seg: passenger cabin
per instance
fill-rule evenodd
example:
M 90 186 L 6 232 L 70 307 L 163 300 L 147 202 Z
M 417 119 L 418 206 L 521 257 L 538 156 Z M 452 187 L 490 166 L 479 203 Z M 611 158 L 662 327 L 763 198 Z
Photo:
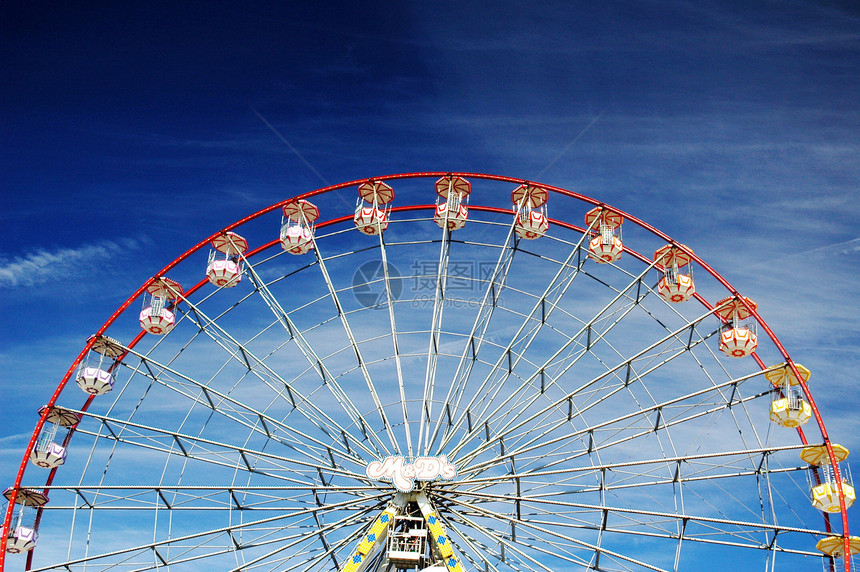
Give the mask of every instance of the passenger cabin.
M 836 535 L 823 538 L 817 542 L 816 547 L 819 551 L 830 557 L 822 562 L 824 572 L 831 572 L 845 570 L 845 538 Z M 856 536 L 848 536 L 848 552 L 851 556 L 851 570 L 855 570 L 854 561 L 856 560 L 855 556 L 860 553 L 860 537 Z
M 524 183 L 512 191 L 511 199 L 515 210 L 515 232 L 520 239 L 533 240 L 544 236 L 548 229 L 548 219 L 546 205 L 548 198 L 548 194 L 546 190 L 528 183 Z
M 764 375 L 774 387 L 774 391 L 769 416 L 770 420 L 784 427 L 795 428 L 807 423 L 812 416 L 812 410 L 810 404 L 803 399 L 803 393 L 800 387 L 800 381 L 790 366 L 786 363 L 782 363 Z M 799 364 L 794 364 L 804 383 L 808 382 L 810 375 L 810 370 Z
M 101 336 L 94 340 L 87 355 L 78 368 L 75 376 L 76 382 L 83 391 L 91 395 L 101 395 L 112 390 L 115 382 L 114 372 L 120 356 L 124 354 L 125 350 L 119 342 L 107 336 Z
M 748 298 L 744 297 L 743 301 L 737 297 L 730 297 L 718 301 L 715 305 L 715 312 L 726 322 L 721 330 L 719 350 L 729 357 L 742 358 L 750 355 L 757 349 L 757 337 L 754 321 L 744 321 L 752 316 L 752 312 L 758 307 L 755 302 Z
M 825 445 L 803 447 L 800 455 L 801 459 L 810 464 L 812 468 L 808 473 L 808 480 L 810 487 L 812 504 L 816 509 L 830 513 L 836 513 L 841 511 L 840 495 L 836 480 L 836 473 Z M 838 444 L 832 444 L 831 446 L 839 475 L 846 509 L 850 507 L 856 499 L 855 489 L 851 484 L 851 475 L 847 464 L 842 464 L 849 454 L 848 449 Z
M 39 508 L 48 502 L 48 497 L 40 491 L 33 489 L 19 489 L 13 501 L 17 507 L 13 513 L 6 542 L 6 552 L 16 554 L 30 551 L 35 547 L 38 540 L 38 526 L 37 519 Z M 8 488 L 3 492 L 6 499 L 11 502 L 14 492 L 14 488 Z
M 621 258 L 623 251 L 623 245 L 621 237 L 621 228 L 623 221 L 623 216 L 600 205 L 588 211 L 585 216 L 585 224 L 593 238 L 589 242 L 589 258 L 598 263 L 604 264 L 617 262 Z
M 45 406 L 39 409 L 40 416 L 46 415 L 44 423 L 35 446 L 30 455 L 30 461 L 39 468 L 53 469 L 65 463 L 67 454 L 66 447 L 67 438 L 73 428 L 80 420 L 80 415 L 58 407 L 50 407 Z
M 226 288 L 234 287 L 241 281 L 243 269 L 242 257 L 248 248 L 247 240 L 235 233 L 227 231 L 211 240 L 212 249 L 209 256 L 206 272 L 208 281 L 216 286 Z
M 154 280 L 147 288 L 143 297 L 143 309 L 140 314 L 139 319 L 141 328 L 148 333 L 156 335 L 165 335 L 174 328 L 176 320 L 173 311 L 174 304 L 183 294 L 183 289 L 176 281 L 165 277 L 161 277 Z
M 465 226 L 468 216 L 468 199 L 471 192 L 471 183 L 462 177 L 446 176 L 436 181 L 435 188 L 437 195 L 436 206 L 433 219 L 440 228 L 446 228 L 451 231 L 461 229 Z
M 359 185 L 358 190 L 359 195 L 354 216 L 354 222 L 358 230 L 364 234 L 371 235 L 380 234 L 388 228 L 390 208 L 389 203 L 394 199 L 394 191 L 389 185 L 380 181 L 368 181 Z
M 321 214 L 315 205 L 304 199 L 292 200 L 284 205 L 281 225 L 280 240 L 282 249 L 291 254 L 298 255 L 307 253 L 314 248 L 314 224 Z
M 667 301 L 673 303 L 679 303 L 689 300 L 695 293 L 695 287 L 692 274 L 692 249 L 683 245 L 683 249 L 673 244 L 667 244 L 654 252 L 654 260 L 663 267 L 663 275 L 658 284 L 658 294 Z

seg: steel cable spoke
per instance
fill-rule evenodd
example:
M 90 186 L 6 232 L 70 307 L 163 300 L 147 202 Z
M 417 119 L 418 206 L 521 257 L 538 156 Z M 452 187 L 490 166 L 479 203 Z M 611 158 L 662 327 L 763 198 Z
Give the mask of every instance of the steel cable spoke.
M 334 305 L 344 331 L 348 338 L 366 384 L 389 439 L 394 452 L 399 453 L 400 448 L 391 425 L 386 415 L 376 387 L 371 377 L 364 359 L 348 321 L 341 302 L 326 266 L 324 258 L 320 252 L 316 239 L 312 235 L 313 249 L 317 259 L 319 268 L 328 289 L 330 297 Z M 389 450 L 380 441 L 384 454 L 391 454 Z
M 249 274 L 256 288 L 267 305 L 277 318 L 278 323 L 282 325 L 290 337 L 295 343 L 308 362 L 310 367 L 320 376 L 324 386 L 328 388 L 332 395 L 353 423 L 360 426 L 363 420 L 360 412 L 325 364 L 324 360 L 318 356 L 312 346 L 308 343 L 300 329 L 294 324 L 288 314 L 266 284 L 259 276 L 254 267 L 245 258 Z M 337 425 L 329 416 L 324 414 L 314 405 L 313 401 L 300 396 L 301 402 L 306 403 L 318 414 L 326 418 L 327 422 Z M 379 451 L 370 451 L 362 441 L 344 431 L 344 435 L 349 435 L 353 444 L 363 449 L 371 456 Z
M 128 350 L 129 354 L 138 357 L 145 366 L 145 370 L 134 371 L 177 392 L 197 403 L 201 403 L 208 408 L 241 424 L 251 427 L 254 431 L 273 439 L 283 439 L 283 437 L 273 435 L 271 431 L 261 430 L 245 421 L 228 414 L 221 406 L 228 404 L 238 407 L 240 411 L 246 411 L 253 418 L 262 422 L 264 427 L 268 424 L 275 428 L 281 429 L 295 441 L 284 443 L 288 445 L 307 448 L 309 443 L 313 443 L 319 446 L 321 450 L 330 450 L 340 458 L 353 462 L 360 462 L 359 458 L 328 443 L 323 442 L 251 407 L 245 403 L 232 397 L 193 378 L 133 350 Z M 206 399 L 205 401 L 199 399 L 182 390 L 174 380 L 163 375 L 166 372 L 199 389 Z M 152 371 L 148 364 L 150 364 L 160 371 L 161 375 Z M 291 436 L 296 435 L 298 440 Z
M 222 534 L 271 523 L 290 518 L 307 515 L 311 515 L 316 512 L 347 508 L 357 502 L 364 502 L 363 498 L 319 507 L 311 507 L 295 510 L 288 513 L 208 530 L 118 550 L 111 551 L 96 555 L 71 560 L 62 564 L 67 567 L 73 565 L 91 562 L 112 557 L 156 549 L 157 547 L 199 539 L 205 537 Z M 54 565 L 43 568 L 34 568 L 33 572 L 55 569 Z M 380 499 L 388 495 L 381 493 L 374 498 Z

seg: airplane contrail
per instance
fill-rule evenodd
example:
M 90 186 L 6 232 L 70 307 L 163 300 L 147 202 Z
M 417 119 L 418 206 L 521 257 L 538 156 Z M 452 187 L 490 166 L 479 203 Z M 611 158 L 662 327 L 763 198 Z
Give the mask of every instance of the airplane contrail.
M 252 106 L 251 109 L 260 119 L 303 163 L 314 173 L 318 176 L 325 186 L 331 186 L 331 184 L 320 174 L 318 170 L 314 168 L 296 148 L 267 120 Z
M 561 152 L 544 167 L 537 175 L 534 179 L 540 179 L 542 175 L 558 161 L 581 137 L 601 118 L 608 108 L 608 107 L 600 111 L 600 113 L 586 126 L 563 148 Z

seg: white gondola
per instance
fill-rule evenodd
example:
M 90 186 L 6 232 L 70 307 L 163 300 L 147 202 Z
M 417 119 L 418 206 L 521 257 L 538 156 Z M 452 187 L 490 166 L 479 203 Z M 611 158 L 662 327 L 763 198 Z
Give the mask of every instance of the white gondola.
M 387 229 L 390 218 L 390 208 L 389 203 L 394 199 L 394 191 L 389 185 L 380 181 L 368 181 L 359 185 L 358 190 L 359 195 L 354 216 L 354 223 L 359 231 L 368 235 L 375 235 L 380 234 Z
M 289 202 L 282 207 L 283 214 L 281 223 L 280 240 L 282 249 L 291 254 L 298 255 L 305 254 L 313 249 L 314 223 L 320 215 L 318 208 L 307 200 L 300 199 Z
M 758 341 L 755 321 L 745 321 L 753 315 L 750 310 L 755 310 L 757 306 L 755 302 L 748 298 L 744 298 L 746 305 L 737 297 L 730 297 L 718 301 L 715 305 L 715 312 L 726 322 L 721 330 L 719 346 L 720 351 L 730 357 L 739 358 L 749 356 L 756 350 Z
M 218 236 L 211 241 L 212 250 L 210 252 L 206 272 L 208 280 L 215 286 L 227 288 L 236 286 L 241 281 L 243 269 L 242 255 L 248 250 L 248 243 L 243 237 L 233 232 L 228 231 Z
M 612 263 L 617 261 L 621 258 L 623 251 L 623 244 L 621 238 L 621 226 L 623 222 L 623 216 L 604 207 L 595 207 L 587 212 L 585 216 L 585 224 L 593 236 L 589 243 L 589 258 L 598 263 Z
M 527 183 L 523 183 L 512 191 L 511 199 L 514 205 L 515 213 L 515 232 L 520 239 L 533 240 L 543 236 L 547 233 L 549 223 L 546 204 L 548 200 L 548 192 L 544 189 Z
M 435 188 L 437 195 L 436 208 L 434 214 L 434 220 L 440 228 L 446 228 L 451 231 L 461 229 L 465 226 L 468 216 L 468 209 L 467 205 L 471 190 L 471 183 L 461 177 L 447 176 L 436 181 Z
M 42 492 L 32 489 L 19 489 L 14 501 L 17 507 L 13 513 L 6 542 L 6 551 L 15 554 L 24 553 L 30 551 L 35 547 L 38 540 L 38 529 L 36 518 L 39 508 L 48 502 L 48 497 Z M 14 491 L 11 487 L 3 491 L 7 501 L 11 500 Z M 5 508 L 8 509 L 8 501 Z
M 658 284 L 658 294 L 666 300 L 672 303 L 679 303 L 689 300 L 695 293 L 695 287 L 693 279 L 691 249 L 683 245 L 683 249 L 675 245 L 667 244 L 654 252 L 654 260 L 663 267 L 664 274 Z
M 174 302 L 182 296 L 183 292 L 182 287 L 175 281 L 164 276 L 153 281 L 146 290 L 143 296 L 143 309 L 138 317 L 142 329 L 148 333 L 156 335 L 164 335 L 173 329 L 176 319 L 172 309 Z
M 124 353 L 124 348 L 115 340 L 106 336 L 102 336 L 94 341 L 89 352 L 76 371 L 75 381 L 81 389 L 90 395 L 101 395 L 112 390 L 115 380 L 113 371 L 119 357 Z
M 67 453 L 66 448 L 66 440 L 71 430 L 80 420 L 80 415 L 58 407 L 48 408 L 44 406 L 39 411 L 40 416 L 47 412 L 46 418 L 34 448 L 30 455 L 30 461 L 39 468 L 53 469 L 65 463 Z

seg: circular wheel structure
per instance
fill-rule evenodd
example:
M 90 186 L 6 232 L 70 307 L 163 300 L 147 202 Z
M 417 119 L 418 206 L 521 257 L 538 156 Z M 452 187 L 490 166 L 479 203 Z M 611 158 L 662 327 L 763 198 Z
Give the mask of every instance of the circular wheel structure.
M 848 569 L 855 542 L 849 537 L 846 510 L 854 495 L 843 465 L 847 450 L 831 443 L 806 383 L 810 373 L 794 362 L 747 299 L 687 247 L 625 212 L 569 190 L 506 177 L 442 172 L 392 175 L 334 185 L 276 203 L 208 237 L 167 265 L 137 291 L 95 332 L 43 408 L 14 484 L 9 483 L 1 557 L 8 569 L 53 570 L 477 570 L 486 571 L 782 569 Z M 811 486 L 827 498 L 813 507 Z

